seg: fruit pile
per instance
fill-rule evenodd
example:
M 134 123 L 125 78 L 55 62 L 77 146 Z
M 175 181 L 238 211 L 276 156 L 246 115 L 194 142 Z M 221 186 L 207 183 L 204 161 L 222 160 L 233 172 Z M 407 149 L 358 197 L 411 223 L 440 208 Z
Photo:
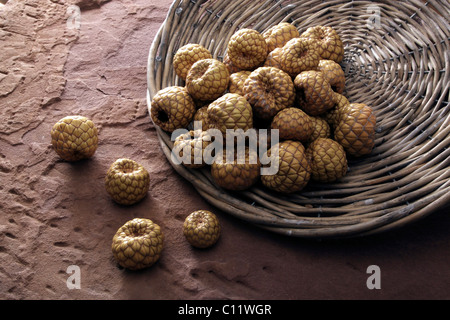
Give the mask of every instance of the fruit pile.
M 254 155 L 246 150 L 245 155 L 236 153 L 233 160 L 217 154 L 215 160 L 210 164 L 212 177 L 218 186 L 231 190 L 246 190 L 259 181 L 267 188 L 282 193 L 291 193 L 300 191 L 312 180 L 325 183 L 334 182 L 345 176 L 348 170 L 347 157 L 360 157 L 370 154 L 374 146 L 376 118 L 371 107 L 360 101 L 352 103 L 345 97 L 345 74 L 340 64 L 344 56 L 344 47 L 339 35 L 332 27 L 318 26 L 310 27 L 301 34 L 294 25 L 283 21 L 262 33 L 248 28 L 240 29 L 231 36 L 223 61 L 214 58 L 206 48 L 198 44 L 190 43 L 181 47 L 174 55 L 173 66 L 176 75 L 184 81 L 184 86 L 170 86 L 158 91 L 151 101 L 151 117 L 154 123 L 169 134 L 178 129 L 187 129 L 186 133 L 172 137 L 174 145 L 173 151 L 181 157 L 186 150 L 191 152 L 191 161 L 183 161 L 184 165 L 190 168 L 200 168 L 208 165 L 204 160 L 204 154 L 211 140 L 210 129 L 220 130 L 226 140 L 227 130 L 241 130 L 257 129 L 278 130 L 279 144 L 266 144 L 267 156 L 276 150 L 279 170 L 275 173 L 262 175 L 260 169 L 265 166 L 257 159 L 251 159 Z M 200 121 L 201 127 L 193 127 L 193 121 Z
M 362 102 L 350 103 L 344 95 L 345 77 L 340 64 L 344 54 L 342 40 L 333 28 L 320 26 L 308 28 L 302 35 L 292 24 L 283 22 L 274 26 L 262 34 L 253 29 L 241 29 L 230 38 L 223 62 L 213 58 L 210 52 L 200 44 L 187 44 L 177 51 L 172 62 L 176 75 L 185 81 L 185 86 L 172 86 L 159 90 L 151 101 L 150 115 L 154 123 L 166 132 L 173 133 L 179 129 L 185 129 L 185 133 L 175 136 L 173 149 L 182 157 L 185 150 L 190 151 L 189 158 L 183 165 L 195 169 L 210 165 L 211 175 L 218 186 L 231 190 L 246 190 L 260 181 L 267 188 L 284 194 L 302 190 L 311 179 L 320 182 L 333 182 L 345 176 L 348 170 L 347 157 L 360 157 L 371 153 L 374 146 L 376 118 L 371 108 Z M 112 240 L 111 250 L 117 263 L 127 269 L 134 270 L 150 267 L 160 258 L 165 238 L 159 225 L 146 218 L 134 218 L 118 229 Z M 77 161 L 92 157 L 98 146 L 98 130 L 91 120 L 82 116 L 67 116 L 55 123 L 51 131 L 52 146 L 57 154 L 66 161 Z M 132 205 L 142 200 L 149 191 L 150 175 L 143 166 L 131 159 L 118 159 L 110 167 L 105 176 L 105 189 L 113 200 L 122 205 Z M 279 142 L 273 145 L 269 139 L 258 139 L 259 146 L 265 150 L 264 158 L 276 153 L 277 171 L 270 174 L 261 174 L 266 162 L 248 146 L 243 153 L 233 146 L 235 153 L 231 160 L 225 149 L 214 154 L 212 163 L 205 161 L 207 151 L 213 140 L 211 130 L 221 133 L 226 141 L 228 130 L 241 130 L 245 132 L 254 129 L 264 129 L 278 132 Z M 221 227 L 216 214 L 205 210 L 197 210 L 186 217 L 183 227 L 184 238 L 194 247 L 205 248 L 215 245 L 221 233 Z M 202 125 L 191 130 L 194 121 Z

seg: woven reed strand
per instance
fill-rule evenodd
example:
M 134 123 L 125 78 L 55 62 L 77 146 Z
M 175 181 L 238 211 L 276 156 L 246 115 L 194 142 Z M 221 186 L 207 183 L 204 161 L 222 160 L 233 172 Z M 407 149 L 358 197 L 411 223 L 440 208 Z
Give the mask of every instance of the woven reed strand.
M 187 43 L 199 43 L 209 49 L 215 58 L 222 59 L 229 39 L 236 30 L 246 27 L 263 32 L 273 25 L 283 21 L 291 22 L 302 32 L 308 27 L 317 25 L 332 26 L 340 35 L 345 45 L 345 57 L 341 64 L 346 74 L 346 96 L 350 102 L 364 102 L 373 108 L 377 116 L 377 132 L 375 148 L 370 155 L 358 160 L 349 160 L 349 173 L 341 181 L 328 185 L 311 183 L 302 192 L 292 195 L 280 195 L 267 190 L 259 185 L 239 194 L 222 190 L 214 185 L 208 169 L 192 170 L 171 162 L 172 142 L 169 135 L 155 126 L 162 150 L 177 172 L 192 183 L 202 197 L 216 207 L 230 214 L 271 231 L 290 236 L 316 238 L 331 238 L 361 236 L 394 229 L 422 218 L 450 202 L 450 126 L 449 81 L 450 70 L 449 47 L 450 31 L 448 18 L 450 11 L 449 1 L 313 1 L 195 0 L 186 1 L 176 0 L 172 5 L 151 46 L 148 61 L 148 107 L 151 108 L 151 98 L 162 88 L 173 85 L 185 85 L 176 75 L 172 66 L 172 59 L 178 48 Z M 377 9 L 380 13 L 379 21 L 373 19 Z

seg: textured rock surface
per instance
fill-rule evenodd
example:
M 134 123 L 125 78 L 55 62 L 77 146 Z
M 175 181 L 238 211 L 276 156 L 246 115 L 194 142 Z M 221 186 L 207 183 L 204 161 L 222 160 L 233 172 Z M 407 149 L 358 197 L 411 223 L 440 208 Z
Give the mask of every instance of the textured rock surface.
M 320 242 L 286 238 L 266 232 L 212 208 L 170 166 L 162 154 L 146 106 L 146 68 L 148 49 L 172 1 L 125 0 L 97 1 L 73 0 L 12 0 L 0 9 L 0 244 L 0 299 L 203 299 L 210 298 L 287 299 L 369 299 L 450 298 L 450 258 L 448 254 L 450 219 L 445 209 L 420 222 L 392 233 L 370 238 L 333 242 Z M 164 250 L 159 261 L 149 269 L 132 273 L 117 266 L 111 252 L 111 240 L 118 228 L 134 217 L 149 218 L 160 225 L 166 237 Z M 92 119 L 99 128 L 99 146 L 94 158 L 76 163 L 63 162 L 50 148 L 50 129 L 57 120 L 69 114 L 81 114 Z M 144 165 L 151 175 L 149 195 L 141 202 L 133 207 L 118 206 L 108 196 L 104 187 L 104 176 L 111 163 L 121 157 L 129 157 Z M 182 231 L 183 221 L 189 213 L 200 208 L 216 212 L 222 224 L 222 236 L 214 247 L 207 250 L 196 250 L 185 241 Z M 381 269 L 381 290 L 369 290 L 366 285 L 369 265 L 378 265 Z M 67 267 L 77 265 L 81 273 L 80 289 L 69 289 Z

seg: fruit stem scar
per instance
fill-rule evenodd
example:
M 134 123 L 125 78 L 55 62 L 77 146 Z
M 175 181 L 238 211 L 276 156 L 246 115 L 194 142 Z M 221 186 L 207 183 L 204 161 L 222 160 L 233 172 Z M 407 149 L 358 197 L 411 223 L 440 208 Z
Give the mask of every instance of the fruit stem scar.
M 162 122 L 166 122 L 170 119 L 169 118 L 166 112 L 162 110 L 159 110 L 157 115 L 158 119 Z

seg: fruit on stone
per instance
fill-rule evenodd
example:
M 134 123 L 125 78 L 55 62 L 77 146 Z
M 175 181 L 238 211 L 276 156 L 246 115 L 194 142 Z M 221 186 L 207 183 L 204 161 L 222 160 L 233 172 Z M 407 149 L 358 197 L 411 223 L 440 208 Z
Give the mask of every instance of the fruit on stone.
M 183 233 L 187 241 L 193 246 L 197 248 L 207 248 L 213 246 L 218 240 L 221 234 L 221 228 L 219 220 L 215 214 L 210 211 L 206 210 L 197 210 L 188 215 L 185 220 L 183 226 Z
M 313 26 L 315 27 L 310 27 L 304 32 L 300 36 L 301 39 L 311 39 L 319 44 L 319 53 L 322 59 L 327 59 L 332 60 L 339 63 L 343 60 L 344 53 L 344 49 L 342 41 L 340 37 L 335 29 L 331 27 L 321 26 Z
M 242 129 L 244 132 L 253 127 L 253 114 L 252 107 L 244 97 L 238 94 L 232 93 L 226 93 L 221 97 L 210 103 L 207 110 L 208 116 L 208 124 L 210 129 L 216 129 L 221 130 L 222 134 L 226 134 L 227 129 L 233 130 Z
M 341 144 L 349 155 L 356 157 L 360 157 L 371 153 L 375 143 L 376 117 L 371 107 L 363 103 L 351 103 L 344 111 L 341 116 L 339 123 L 334 132 L 334 139 Z
M 263 32 L 263 37 L 265 38 L 269 52 L 273 51 L 274 49 L 283 47 L 290 39 L 296 38 L 300 36 L 299 32 L 295 26 L 287 22 L 282 22 L 269 28 L 267 31 Z
M 194 63 L 200 60 L 205 59 L 211 59 L 212 57 L 210 51 L 203 46 L 199 44 L 194 43 L 190 43 L 185 45 L 178 49 L 174 56 L 173 61 L 173 66 L 176 73 L 181 79 L 185 80 L 188 72 Z
M 279 129 L 279 138 L 285 140 L 296 140 L 304 143 L 308 141 L 312 133 L 312 126 L 311 117 L 309 116 L 302 110 L 297 108 L 292 107 L 281 110 L 274 118 L 271 125 L 271 129 Z
M 140 164 L 133 160 L 125 158 L 120 158 L 113 163 L 108 170 L 105 179 L 105 184 L 106 190 L 115 202 L 124 205 L 131 205 L 136 203 L 143 199 L 148 194 L 150 179 L 148 171 Z
M 266 120 L 272 119 L 280 110 L 292 106 L 295 100 L 295 89 L 291 77 L 283 71 L 274 67 L 259 67 L 249 75 L 244 84 L 244 89 L 245 97 L 252 106 L 254 111 L 255 117 Z
M 339 143 L 332 139 L 328 138 L 318 138 L 311 143 L 306 150 L 307 156 L 311 165 L 311 179 L 315 181 L 326 183 L 334 182 L 346 175 L 348 168 L 346 153 L 343 147 Z
M 98 130 L 94 123 L 89 119 L 83 116 L 66 116 L 54 124 L 51 130 L 51 142 L 54 150 L 63 160 L 70 161 L 76 161 L 89 158 L 93 156 L 98 146 Z
M 137 270 L 149 267 L 156 263 L 160 257 L 163 249 L 164 241 L 164 236 L 159 225 L 158 225 L 149 219 L 141 218 L 136 218 L 127 222 L 121 227 L 117 231 L 112 240 L 112 252 L 115 259 L 119 265 L 130 270 Z
M 194 100 L 211 101 L 221 96 L 228 88 L 230 74 L 226 65 L 222 62 L 216 59 L 205 59 L 197 61 L 193 64 L 188 73 L 186 79 L 186 86 L 187 90 Z
M 310 40 L 311 39 L 294 38 L 287 42 L 283 47 L 280 53 L 280 63 L 281 69 L 293 77 L 302 72 L 308 70 L 312 70 L 318 67 L 320 59 L 319 47 L 316 41 Z
M 325 78 L 330 84 L 333 90 L 334 91 L 340 94 L 344 93 L 345 85 L 345 74 L 342 68 L 339 64 L 332 60 L 320 60 L 317 71 L 321 71 Z
M 204 157 L 204 151 L 207 146 L 211 143 L 211 137 L 207 131 L 199 130 L 192 130 L 180 135 L 175 138 L 174 145 L 172 151 L 182 163 L 185 166 L 189 168 L 198 168 L 202 167 L 206 165 Z
M 232 64 L 242 70 L 251 70 L 263 64 L 268 54 L 267 44 L 262 34 L 253 29 L 243 28 L 234 33 L 229 40 L 227 50 L 227 54 Z
M 231 151 L 224 150 L 222 158 L 218 162 L 218 158 L 211 164 L 211 174 L 216 184 L 224 189 L 233 190 L 245 190 L 251 187 L 259 180 L 260 174 L 260 162 L 256 150 L 251 151 L 250 148 L 246 148 L 240 152 L 235 150 Z
M 165 131 L 172 132 L 177 129 L 184 128 L 190 123 L 196 111 L 196 107 L 192 98 L 189 94 L 185 87 L 177 86 L 171 86 L 160 90 L 156 93 L 151 102 L 151 117 L 154 123 Z
M 283 141 L 273 147 L 268 151 L 268 155 L 276 161 L 278 161 L 278 172 L 271 175 L 261 175 L 261 181 L 263 185 L 272 190 L 283 193 L 292 193 L 300 191 L 307 185 L 311 177 L 311 167 L 306 155 L 306 151 L 302 143 L 298 141 L 288 140 L 287 141 Z
M 230 76 L 229 87 L 228 91 L 231 93 L 235 93 L 244 96 L 243 88 L 245 81 L 251 73 L 251 71 L 248 71 L 244 70 L 231 74 Z
M 324 77 L 322 72 L 311 70 L 305 71 L 297 75 L 294 80 L 294 84 L 296 89 L 296 97 L 301 109 L 311 116 L 317 116 L 323 114 L 334 106 L 334 93 L 328 81 Z

